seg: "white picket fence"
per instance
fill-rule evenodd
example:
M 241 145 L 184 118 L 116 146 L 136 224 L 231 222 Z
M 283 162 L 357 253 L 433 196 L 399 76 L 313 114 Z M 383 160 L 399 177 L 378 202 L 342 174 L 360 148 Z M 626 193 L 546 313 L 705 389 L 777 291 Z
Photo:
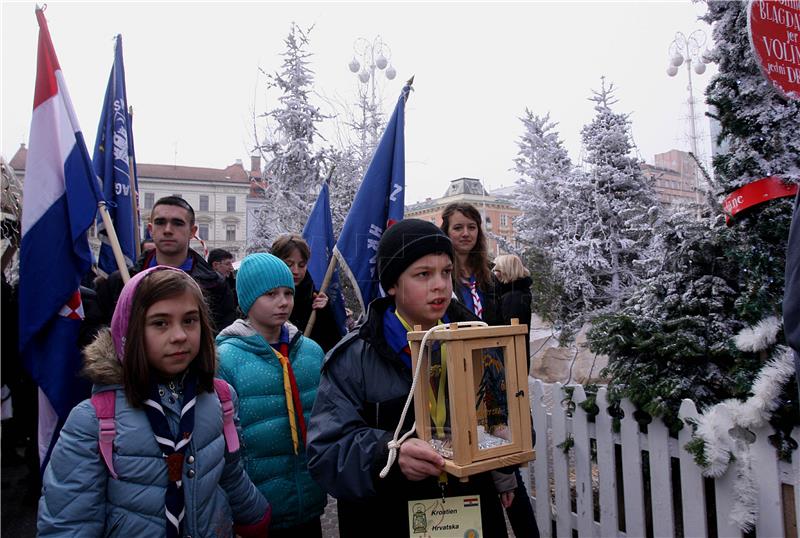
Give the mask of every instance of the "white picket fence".
M 565 388 L 560 384 L 546 385 L 529 377 L 533 422 L 536 433 L 536 460 L 532 463 L 531 496 L 542 538 L 569 538 L 573 536 L 602 538 L 619 537 L 741 537 L 742 533 L 728 519 L 734 497 L 732 471 L 713 481 L 713 488 L 706 488 L 700 469 L 683 447 L 691 439 L 691 427 L 682 428 L 678 440 L 670 437 L 667 427 L 658 419 L 653 419 L 643 434 L 633 416 L 635 409 L 631 402 L 624 400 L 621 407 L 624 412 L 619 433 L 614 433 L 611 416 L 607 413 L 606 388 L 601 388 L 597 395 L 598 414 L 592 423 L 578 404 L 570 417 L 567 409 Z M 756 439 L 751 448 L 759 493 L 759 516 L 754 535 L 759 538 L 797 536 L 796 514 L 800 513 L 800 455 L 790 463 L 780 461 L 768 438 L 774 431 L 769 427 L 754 431 Z M 694 403 L 685 399 L 679 412 L 682 419 L 698 416 Z M 572 401 L 577 404 L 587 400 L 583 387 L 575 384 Z M 569 437 L 574 443 L 567 454 L 559 445 L 566 442 Z M 716 509 L 708 514 L 706 494 L 711 496 Z M 647 462 L 649 474 L 649 496 L 647 492 L 643 462 Z M 799 430 L 794 429 L 793 438 L 800 441 Z M 673 476 L 679 476 L 679 483 L 673 483 Z

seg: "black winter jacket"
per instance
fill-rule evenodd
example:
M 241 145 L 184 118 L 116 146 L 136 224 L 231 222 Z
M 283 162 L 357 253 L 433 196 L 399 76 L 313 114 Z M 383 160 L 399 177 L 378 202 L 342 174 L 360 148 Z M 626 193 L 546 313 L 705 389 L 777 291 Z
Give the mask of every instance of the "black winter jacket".
M 314 298 L 315 286 L 310 274 L 306 273 L 305 278 L 295 287 L 294 304 L 290 317 L 290 322 L 298 328 L 300 332 L 304 333 L 312 311 L 312 303 Z M 310 336 L 326 353 L 336 345 L 342 337 L 335 319 L 329 297 L 329 301 L 325 308 L 318 310 L 314 326 Z
M 337 498 L 340 532 L 343 537 L 373 536 L 408 537 L 408 500 L 439 498 L 442 493 L 435 476 L 417 482 L 406 479 L 396 462 L 386 478 L 382 479 L 377 475 L 386 463 L 388 454 L 387 444 L 392 438 L 411 386 L 412 373 L 390 348 L 383 334 L 383 315 L 394 299 L 387 297 L 374 300 L 369 307 L 365 323 L 350 333 L 327 354 L 321 381 L 308 428 L 309 471 L 314 479 L 329 493 Z M 483 532 L 484 536 L 507 537 L 501 504 L 490 472 L 470 477 L 466 484 L 451 476 L 447 484 L 447 496 L 480 495 Z M 451 321 L 475 320 L 475 316 L 455 300 L 446 311 Z M 408 431 L 414 421 L 413 405 L 407 414 L 402 432 Z
M 532 278 L 528 277 L 523 278 L 507 283 L 497 282 L 497 294 L 499 298 L 500 323 L 506 325 L 510 324 L 512 318 L 517 318 L 520 324 L 526 324 L 528 327 L 528 334 L 526 342 L 528 372 L 530 372 L 530 332 L 532 295 L 531 292 Z
M 237 318 L 233 294 L 224 277 L 218 273 L 195 251 L 189 249 L 188 253 L 193 259 L 192 269 L 188 273 L 200 286 L 210 311 L 212 321 L 214 325 L 215 334 L 234 322 Z M 111 319 L 118 299 L 124 285 L 120 272 L 116 271 L 105 280 L 98 281 L 96 288 L 98 304 L 104 324 L 110 324 Z M 132 276 L 147 267 L 155 254 L 155 249 L 141 255 L 135 266 L 129 268 L 129 272 Z

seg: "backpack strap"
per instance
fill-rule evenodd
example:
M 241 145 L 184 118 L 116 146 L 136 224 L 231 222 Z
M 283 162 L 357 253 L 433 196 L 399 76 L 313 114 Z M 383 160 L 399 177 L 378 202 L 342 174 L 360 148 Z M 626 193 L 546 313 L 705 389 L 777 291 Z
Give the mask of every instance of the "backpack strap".
M 99 448 L 103 459 L 107 467 L 109 472 L 114 479 L 118 478 L 113 465 L 113 441 L 116 435 L 115 420 L 115 404 L 116 390 L 111 390 L 93 394 L 91 398 L 91 403 L 95 410 L 99 423 Z
M 234 414 L 234 408 L 231 395 L 230 388 L 227 382 L 221 379 L 216 378 L 213 380 L 215 391 L 220 401 L 223 415 L 223 430 L 227 448 L 229 453 L 233 453 L 238 451 L 240 447 L 239 439 L 233 418 Z

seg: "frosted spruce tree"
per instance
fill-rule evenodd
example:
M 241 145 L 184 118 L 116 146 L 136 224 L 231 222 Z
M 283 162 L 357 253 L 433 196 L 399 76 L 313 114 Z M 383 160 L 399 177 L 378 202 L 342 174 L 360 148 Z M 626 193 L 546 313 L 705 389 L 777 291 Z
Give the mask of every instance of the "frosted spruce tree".
M 555 246 L 553 256 L 554 268 L 563 288 L 562 316 L 565 326 L 575 327 L 599 314 L 617 310 L 625 299 L 635 290 L 643 274 L 646 261 L 643 254 L 647 252 L 652 239 L 652 226 L 659 214 L 652 188 L 642 171 L 637 159 L 630 154 L 634 147 L 631 139 L 628 115 L 614 112 L 611 108 L 616 102 L 613 85 L 607 87 L 603 78 L 600 90 L 589 99 L 595 103 L 596 116 L 581 132 L 588 172 L 574 175 L 569 187 L 561 191 L 569 194 L 564 220 L 563 239 Z
M 518 150 L 514 168 L 518 178 L 515 201 L 522 212 L 515 223 L 524 251 L 522 255 L 532 274 L 535 312 L 546 321 L 558 323 L 564 314 L 562 298 L 563 286 L 554 267 L 556 258 L 565 253 L 562 244 L 574 235 L 572 214 L 576 211 L 576 203 L 579 199 L 576 192 L 577 174 L 556 129 L 557 124 L 551 121 L 549 115 L 539 116 L 526 109 L 521 119 L 524 131 L 517 142 Z M 563 267 L 567 260 L 560 256 L 557 267 Z
M 713 25 L 714 53 L 719 70 L 706 91 L 708 104 L 713 105 L 728 149 L 713 159 L 717 199 L 700 221 L 679 220 L 679 214 L 664 222 L 659 233 L 666 247 L 658 269 L 618 315 L 599 320 L 589 338 L 594 350 L 609 354 L 612 392 L 629 398 L 651 414 L 663 416 L 677 428 L 676 417 L 681 398 L 691 398 L 704 412 L 696 426 L 695 439 L 689 446 L 708 476 L 719 476 L 734 465 L 738 493 L 730 518 L 744 530 L 751 529 L 757 517 L 757 486 L 748 446 L 732 437 L 730 431 L 757 428 L 769 419 L 777 432 L 772 441 L 784 455 L 796 445 L 788 437 L 793 425 L 797 424 L 796 389 L 791 378 L 794 370 L 790 356 L 782 346 L 781 309 L 785 252 L 792 207 L 792 198 L 770 200 L 735 216 L 729 227 L 722 224 L 721 203 L 728 194 L 749 183 L 773 174 L 789 182 L 798 182 L 800 107 L 777 93 L 762 75 L 749 44 L 745 1 L 709 1 L 705 21 Z
M 266 239 L 270 243 L 280 234 L 288 232 L 300 233 L 314 202 L 322 179 L 320 175 L 325 153 L 315 148 L 316 141 L 321 138 L 316 126 L 324 119 L 318 107 L 312 104 L 309 98 L 313 88 L 314 75 L 309 65 L 310 56 L 308 34 L 310 30 L 303 30 L 293 22 L 286 40 L 281 71 L 268 75 L 268 89 L 280 89 L 279 106 L 264 114 L 274 127 L 272 136 L 259 147 L 266 160 L 265 175 L 267 185 L 265 192 L 265 206 L 269 210 L 260 212 L 258 229 L 267 235 Z

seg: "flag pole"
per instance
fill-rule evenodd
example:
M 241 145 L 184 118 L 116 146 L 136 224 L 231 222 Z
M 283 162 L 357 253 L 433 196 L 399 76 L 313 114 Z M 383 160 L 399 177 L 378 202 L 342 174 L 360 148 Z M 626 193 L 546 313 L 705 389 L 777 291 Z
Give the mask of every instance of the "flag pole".
M 325 293 L 329 284 L 336 266 L 336 256 L 332 255 L 322 283 L 319 290 L 320 293 Z M 304 337 L 309 337 L 316 321 L 317 312 L 313 307 L 310 316 L 303 334 Z M 334 163 L 329 173 L 326 181 L 329 185 L 336 167 Z
M 136 187 L 138 186 L 138 178 L 135 179 L 134 167 L 129 153 L 128 157 L 129 173 L 129 184 L 131 192 L 132 215 L 135 233 L 134 250 L 137 260 L 141 255 L 140 215 L 138 208 L 138 191 Z M 132 127 L 133 107 L 129 105 L 129 121 L 128 126 L 130 131 L 132 132 Z
M 107 206 L 105 200 L 98 202 L 98 211 L 100 212 L 107 234 L 123 283 L 127 283 L 130 279 L 130 277 L 127 266 L 125 262 L 121 247 L 111 218 L 108 212 Z

